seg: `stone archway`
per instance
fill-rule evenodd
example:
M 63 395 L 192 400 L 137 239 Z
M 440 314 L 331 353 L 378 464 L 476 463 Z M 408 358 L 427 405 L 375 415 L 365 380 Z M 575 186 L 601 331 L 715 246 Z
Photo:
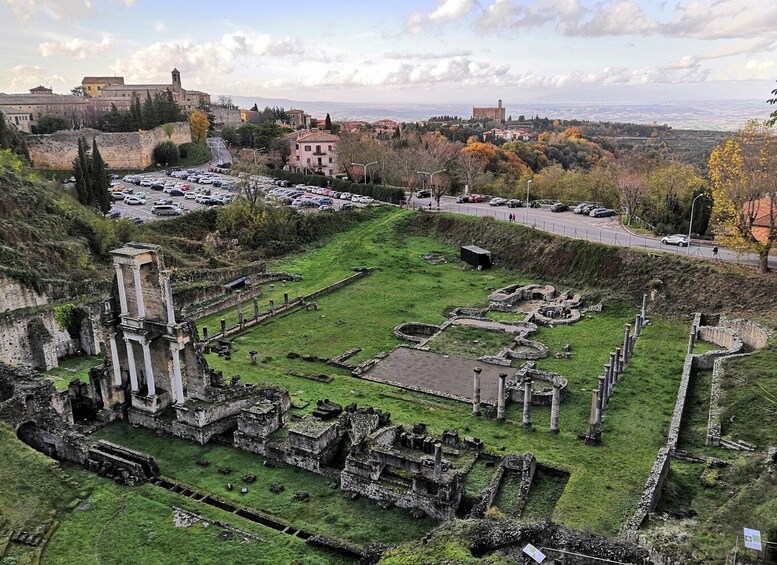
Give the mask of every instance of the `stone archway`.
M 18 439 L 27 445 L 51 458 L 56 459 L 58 454 L 57 447 L 53 441 L 47 441 L 47 434 L 40 428 L 36 422 L 32 421 L 28 421 L 23 423 L 17 428 L 16 433 Z

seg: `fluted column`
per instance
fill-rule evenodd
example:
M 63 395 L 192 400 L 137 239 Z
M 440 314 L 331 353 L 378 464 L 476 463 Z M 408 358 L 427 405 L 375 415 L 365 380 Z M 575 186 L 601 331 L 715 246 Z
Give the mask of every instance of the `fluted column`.
M 113 369 L 114 379 L 114 386 L 121 386 L 123 383 L 122 379 L 120 363 L 117 348 L 117 343 L 115 333 L 111 333 L 110 338 L 111 360 Z
M 146 379 L 147 391 L 149 397 L 157 395 L 156 394 L 154 376 L 149 342 L 144 340 L 141 344 L 143 350 Z
M 174 399 L 175 403 L 184 403 L 185 401 L 182 380 L 181 366 L 180 361 L 180 349 L 178 343 L 174 342 L 170 344 L 170 348 L 172 357 L 172 366 L 173 370 L 172 381 L 172 388 L 174 395 Z
M 481 390 L 480 379 L 482 371 L 481 367 L 477 367 L 473 369 L 473 401 L 472 416 L 479 416 L 481 412 Z
M 119 263 L 115 263 L 114 266 L 116 271 L 117 281 L 120 303 L 121 316 L 126 316 L 128 313 L 128 308 L 125 284 L 123 273 L 123 266 Z
M 133 272 L 136 296 L 138 317 L 139 319 L 144 318 L 146 314 L 144 301 L 142 289 L 142 284 L 140 274 L 140 265 L 133 265 L 132 268 Z

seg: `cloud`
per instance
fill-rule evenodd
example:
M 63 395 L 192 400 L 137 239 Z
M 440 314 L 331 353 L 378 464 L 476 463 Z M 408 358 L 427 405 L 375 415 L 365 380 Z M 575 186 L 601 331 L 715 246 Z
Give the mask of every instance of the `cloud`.
M 44 16 L 59 20 L 76 20 L 89 14 L 93 8 L 93 0 L 3 0 L 4 3 L 9 6 L 16 17 L 21 20 L 28 20 L 33 17 L 39 16 Z
M 777 26 L 777 3 L 772 1 L 752 0 L 718 0 L 714 2 L 705 2 L 694 0 L 678 5 L 676 18 L 664 28 L 665 34 L 702 39 L 750 38 L 762 35 L 774 36 L 773 31 Z
M 461 49 L 460 50 L 456 50 L 434 53 L 430 52 L 426 53 L 421 53 L 388 51 L 383 53 L 383 57 L 387 59 L 406 60 L 404 59 L 425 60 L 445 59 L 454 57 L 471 56 L 473 51 Z
M 113 45 L 113 38 L 108 34 L 104 34 L 101 41 L 98 42 L 79 38 L 73 38 L 65 41 L 57 42 L 46 42 L 39 44 L 38 51 L 43 57 L 47 57 L 60 55 L 69 56 L 78 59 L 83 59 L 89 56 L 95 55 L 109 51 Z
M 416 12 L 411 14 L 408 18 L 406 28 L 413 33 L 418 33 L 430 24 L 439 23 L 445 23 L 459 19 L 475 10 L 478 6 L 478 0 L 437 0 L 437 7 L 432 11 L 427 14 Z
M 748 60 L 743 64 L 731 64 L 715 72 L 711 76 L 711 80 L 731 80 L 735 81 L 746 80 L 765 80 L 774 79 L 775 74 L 777 74 L 777 62 L 772 59 L 765 59 L 753 58 Z
M 63 76 L 56 74 L 52 74 L 48 71 L 36 65 L 18 65 L 9 69 L 9 75 L 13 78 L 8 82 L 9 90 L 13 92 L 25 91 L 35 86 L 40 85 L 55 87 L 55 86 L 64 87 L 68 86 L 68 81 Z
M 260 56 L 271 56 L 276 57 L 299 56 L 304 51 L 296 40 L 286 39 L 275 41 L 267 34 L 261 34 L 250 32 L 236 31 L 224 35 L 217 41 L 195 41 L 187 39 L 156 42 L 136 52 L 128 58 L 119 61 L 116 66 L 117 72 L 126 75 L 129 81 L 139 80 L 147 82 L 167 76 L 171 68 L 176 67 L 184 73 L 197 73 L 201 75 L 219 75 L 234 72 L 238 59 Z

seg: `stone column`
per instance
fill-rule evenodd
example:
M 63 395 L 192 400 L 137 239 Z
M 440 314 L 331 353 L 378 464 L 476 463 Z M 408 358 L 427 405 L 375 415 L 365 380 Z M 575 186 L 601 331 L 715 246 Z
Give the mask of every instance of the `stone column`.
M 126 316 L 128 313 L 128 308 L 125 284 L 123 273 L 123 266 L 119 263 L 115 263 L 114 266 L 115 266 L 120 303 L 121 316 Z
M 226 331 L 226 321 L 225 319 L 221 319 L 220 322 L 222 338 L 225 337 Z
M 141 344 L 143 350 L 146 381 L 147 389 L 149 397 L 156 395 L 155 385 L 151 357 L 150 346 L 149 342 L 144 340 Z
M 124 339 L 127 353 L 128 367 L 130 376 L 131 392 L 138 392 L 139 388 L 138 385 L 137 370 L 133 347 L 130 339 L 126 337 Z
M 133 272 L 136 295 L 138 318 L 145 318 L 146 313 L 142 289 L 142 284 L 140 274 L 140 265 L 133 265 L 132 268 Z
M 434 475 L 435 480 L 440 480 L 442 471 L 442 445 L 436 442 L 435 447 Z
M 611 352 L 609 356 L 609 378 L 608 378 L 610 394 L 616 383 L 616 379 L 617 361 L 615 352 Z
M 259 314 L 259 310 L 258 299 L 256 298 L 253 299 L 254 317 L 255 319 L 258 318 Z
M 284 295 L 284 305 L 287 306 L 289 302 L 289 297 L 288 292 L 285 292 Z
M 482 371 L 481 367 L 477 367 L 473 369 L 473 401 L 472 416 L 479 416 L 481 412 L 481 392 L 480 379 Z
M 561 390 L 560 386 L 554 384 L 553 387 L 550 423 L 550 432 L 555 434 L 559 433 L 559 415 L 561 398 L 560 397 Z
M 610 394 L 611 394 L 611 385 L 609 379 L 610 371 L 610 367 L 607 363 L 604 366 L 602 379 L 604 380 L 603 400 L 602 403 L 604 409 L 607 406 Z
M 625 327 L 624 339 L 623 352 L 623 356 L 624 362 L 628 362 L 630 355 L 630 344 L 631 336 L 630 338 L 631 328 L 630 324 L 626 324 Z
M 237 321 L 239 326 L 243 324 L 242 304 L 242 300 L 240 294 L 238 294 L 237 309 Z
M 692 354 L 695 346 L 695 343 L 698 331 L 698 327 L 695 325 L 693 325 L 689 338 L 687 354 Z
M 640 336 L 642 328 L 642 319 L 640 314 L 637 314 L 635 318 L 635 333 L 634 331 L 635 338 Z
M 174 309 L 174 304 L 173 297 L 169 275 L 164 274 L 162 279 L 163 285 L 163 290 L 165 298 L 167 318 L 169 326 L 174 326 L 176 323 Z
M 497 413 L 497 419 L 501 420 L 505 420 L 505 389 L 507 374 L 505 373 L 500 373 L 499 376 L 498 390 Z
M 528 428 L 532 426 L 531 417 L 531 412 L 532 392 L 533 382 L 531 378 L 527 377 L 524 381 L 523 415 L 522 424 L 523 428 Z
M 598 382 L 598 388 L 596 393 L 597 397 L 596 408 L 596 415 L 595 422 L 597 425 L 601 424 L 602 416 L 605 405 L 604 404 L 604 394 L 605 390 L 604 377 L 600 376 Z
M 171 342 L 170 347 L 172 358 L 173 373 L 172 386 L 174 402 L 178 404 L 183 404 L 185 401 L 183 387 L 180 360 L 180 349 L 177 342 Z
M 275 300 L 271 299 L 269 301 L 269 310 L 271 313 L 274 309 L 274 301 Z
M 207 341 L 208 339 L 208 330 L 207 326 L 202 326 L 203 341 Z
M 643 322 L 643 324 L 647 322 L 647 308 L 648 294 L 644 293 L 646 294 L 643 294 L 642 302 L 641 315 Z
M 619 346 L 615 351 L 615 382 L 617 383 L 623 370 L 621 353 L 623 352 Z
M 111 360 L 113 369 L 114 379 L 114 386 L 119 387 L 123 384 L 122 379 L 119 357 L 117 349 L 117 345 L 115 333 L 111 333 L 110 338 Z

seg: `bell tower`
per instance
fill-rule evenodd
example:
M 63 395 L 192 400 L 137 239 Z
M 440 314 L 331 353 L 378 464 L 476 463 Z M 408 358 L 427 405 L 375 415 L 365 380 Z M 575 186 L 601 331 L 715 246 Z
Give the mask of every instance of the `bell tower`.
M 180 71 L 176 68 L 174 68 L 171 73 L 172 75 L 172 85 L 173 91 L 178 92 L 182 90 Z

